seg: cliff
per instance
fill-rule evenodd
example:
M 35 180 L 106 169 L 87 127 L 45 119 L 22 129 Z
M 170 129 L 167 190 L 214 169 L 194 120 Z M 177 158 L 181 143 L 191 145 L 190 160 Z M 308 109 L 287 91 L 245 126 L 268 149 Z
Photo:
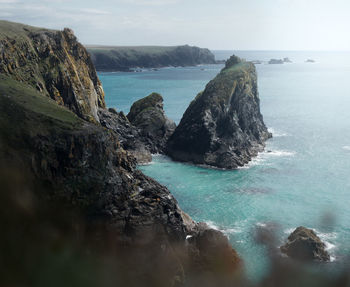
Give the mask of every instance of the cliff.
M 73 209 L 81 215 L 84 224 L 79 224 L 75 217 L 68 218 L 68 225 L 75 231 L 74 238 L 78 238 L 77 246 L 83 229 L 89 231 L 89 238 L 95 246 L 103 247 L 106 241 L 112 238 L 114 249 L 118 244 L 129 247 L 129 251 L 136 245 L 142 249 L 139 254 L 148 253 L 146 261 L 156 260 L 154 254 L 165 256 L 170 252 L 175 253 L 172 257 L 175 267 L 167 276 L 167 281 L 176 277 L 183 281 L 188 271 L 201 265 L 200 270 L 212 270 L 209 263 L 193 261 L 191 254 L 196 254 L 197 258 L 205 255 L 206 247 L 199 243 L 208 236 L 217 238 L 216 248 L 224 250 L 218 255 L 212 254 L 211 260 L 228 262 L 228 273 L 238 269 L 240 262 L 237 254 L 230 246 L 226 237 L 219 232 L 214 234 L 205 232 L 210 227 L 201 227 L 180 209 L 176 200 L 166 188 L 137 170 L 135 156 L 124 149 L 120 141 L 128 137 L 134 137 L 138 140 L 138 133 L 127 135 L 137 130 L 123 114 L 105 110 L 103 91 L 87 52 L 76 40 L 71 30 L 66 29 L 62 32 L 42 29 L 1 21 L 1 30 L 0 111 L 0 162 L 2 168 L 14 167 L 21 174 L 28 174 L 35 185 L 30 196 L 38 197 L 42 209 L 50 203 L 58 205 L 61 211 Z M 188 235 L 193 237 L 192 243 L 185 240 Z M 31 248 L 26 241 L 21 248 Z M 28 190 L 26 183 L 19 190 Z M 58 213 L 55 217 L 62 217 L 65 213 Z M 178 254 L 173 251 L 177 248 L 182 251 Z M 127 270 L 134 270 L 129 264 Z M 210 251 L 211 240 L 207 245 Z M 131 272 L 131 278 L 136 276 Z
M 168 47 L 162 46 L 147 46 L 125 47 L 92 46 L 87 47 L 95 66 L 98 71 L 129 71 L 133 68 L 156 68 L 172 66 L 192 66 L 200 64 L 215 64 L 215 56 L 207 49 L 185 45 L 183 46 L 172 46 Z
M 260 110 L 257 86 L 257 77 L 254 64 L 240 59 L 236 56 L 232 56 L 221 71 L 191 103 L 184 114 L 179 125 L 169 140 L 167 146 L 167 154 L 174 159 L 180 161 L 192 162 L 196 164 L 204 164 L 220 168 L 234 169 L 247 163 L 263 149 L 265 140 L 271 137 L 264 123 Z
M 18 81 L 26 83 L 38 90 L 42 94 L 55 100 L 58 104 L 66 106 L 84 119 L 98 121 L 97 111 L 98 107 L 105 107 L 103 90 L 89 55 L 84 48 L 77 40 L 70 28 L 63 31 L 55 31 L 18 24 L 5 21 L 0 21 L 0 73 L 10 76 Z

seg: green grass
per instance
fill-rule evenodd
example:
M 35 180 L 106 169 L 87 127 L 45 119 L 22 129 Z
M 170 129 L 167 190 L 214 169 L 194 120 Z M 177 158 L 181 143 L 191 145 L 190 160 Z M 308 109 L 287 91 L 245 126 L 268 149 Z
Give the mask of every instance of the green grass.
M 120 52 L 126 54 L 140 53 L 145 54 L 160 54 L 173 51 L 174 50 L 180 46 L 91 46 L 87 45 L 86 47 L 88 51 L 99 52 L 104 53 L 108 53 L 108 52 L 112 54 L 113 51 L 118 52 Z
M 2 20 L 0 20 L 0 40 L 5 39 L 3 38 L 9 37 L 15 39 L 19 39 L 27 37 L 27 33 L 29 32 L 50 31 L 50 30 L 38 27 L 35 27 L 18 23 L 11 22 Z
M 55 101 L 41 94 L 36 90 L 30 86 L 19 82 L 12 79 L 4 75 L 0 75 L 0 97 L 7 98 L 21 107 L 28 112 L 55 122 L 62 127 L 73 128 L 77 125 L 79 125 L 83 122 L 75 114 L 66 108 L 58 105 Z M 7 107 L 2 107 L 3 109 Z M 1 120 L 2 115 L 0 115 Z

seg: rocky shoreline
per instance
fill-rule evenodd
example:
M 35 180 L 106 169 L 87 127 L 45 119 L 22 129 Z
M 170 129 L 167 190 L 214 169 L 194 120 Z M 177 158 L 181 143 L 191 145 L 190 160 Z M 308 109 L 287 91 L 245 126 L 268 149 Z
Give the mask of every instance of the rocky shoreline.
M 166 188 L 136 169 L 137 162 L 150 161 L 150 152 L 164 150 L 166 138 L 175 127 L 173 123 L 165 117 L 162 107 L 162 99 L 160 95 L 154 94 L 142 101 L 135 103 L 128 116 L 105 108 L 104 93 L 89 55 L 70 30 L 58 31 L 47 30 L 4 21 L 0 21 L 1 32 L 0 43 L 1 50 L 0 57 L 0 106 L 1 110 L 0 121 L 2 136 L 0 147 L 0 155 L 2 166 L 13 166 L 23 174 L 27 174 L 41 187 L 32 192 L 42 201 L 58 204 L 77 211 L 82 216 L 85 228 L 92 232 L 95 243 L 102 247 L 106 239 L 112 231 L 115 244 L 132 247 L 135 242 L 139 242 L 144 248 L 157 247 L 166 250 L 178 249 L 182 251 L 173 255 L 177 265 L 176 270 L 183 270 L 179 280 L 184 281 L 190 269 L 202 272 L 212 271 L 217 261 L 228 262 L 222 266 L 224 274 L 233 274 L 240 269 L 241 261 L 222 233 L 212 230 L 207 226 L 195 222 L 180 209 L 176 200 Z M 176 272 L 169 274 L 167 281 L 179 275 Z M 72 226 L 79 226 L 78 222 L 71 218 Z M 151 122 L 156 115 L 158 126 Z M 191 240 L 185 240 L 190 234 Z M 219 254 L 214 250 L 222 250 Z

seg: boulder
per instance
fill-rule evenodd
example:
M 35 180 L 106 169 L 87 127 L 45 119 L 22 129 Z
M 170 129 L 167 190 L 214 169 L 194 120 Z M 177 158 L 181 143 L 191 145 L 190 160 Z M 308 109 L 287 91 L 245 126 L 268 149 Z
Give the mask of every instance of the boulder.
M 326 249 L 326 246 L 316 234 L 313 230 L 303 227 L 298 227 L 288 238 L 288 240 L 286 244 L 280 247 L 282 253 L 287 255 L 292 258 L 304 261 L 310 261 L 314 260 L 325 261 L 330 261 L 330 256 Z

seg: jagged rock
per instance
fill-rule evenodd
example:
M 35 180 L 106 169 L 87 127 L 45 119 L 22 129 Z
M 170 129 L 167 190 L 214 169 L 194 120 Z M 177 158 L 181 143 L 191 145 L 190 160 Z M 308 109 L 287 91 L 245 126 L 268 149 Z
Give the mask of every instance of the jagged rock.
M 0 55 L 0 73 L 11 76 L 36 88 L 45 95 L 52 98 L 58 103 L 67 107 L 73 111 L 79 116 L 90 121 L 98 121 L 97 111 L 99 107 L 105 107 L 103 88 L 98 78 L 92 62 L 88 53 L 83 46 L 79 43 L 74 35 L 72 30 L 56 31 L 32 27 L 20 24 L 4 21 L 0 21 L 0 31 L 11 31 L 11 33 L 0 34 L 0 44 L 2 48 Z
M 289 257 L 305 261 L 317 260 L 322 261 L 330 261 L 330 256 L 326 249 L 326 246 L 316 234 L 313 230 L 302 227 L 298 227 L 288 238 L 287 243 L 280 248 L 282 252 L 288 255 Z
M 252 63 L 244 61 L 233 55 L 226 63 L 225 68 L 211 81 L 207 85 L 204 92 L 200 93 L 190 104 L 174 133 L 169 139 L 167 146 L 167 154 L 175 160 L 204 164 L 220 168 L 233 169 L 246 164 L 264 148 L 264 141 L 272 136 L 267 130 L 260 112 L 259 100 L 257 88 L 257 77 L 255 67 Z
M 134 244 L 141 247 L 145 252 L 151 250 L 150 256 L 158 255 L 155 251 L 161 249 L 166 251 L 177 248 L 187 253 L 185 237 L 190 231 L 194 235 L 197 224 L 179 208 L 176 200 L 166 188 L 137 170 L 135 157 L 124 149 L 139 140 L 138 130 L 131 125 L 123 113 L 111 112 L 104 108 L 105 104 L 96 73 L 83 47 L 77 42 L 71 30 L 66 29 L 62 32 L 52 31 L 1 21 L 0 42 L 4 47 L 1 54 L 0 71 L 0 122 L 1 130 L 0 153 L 0 164 L 7 166 L 16 166 L 21 174 L 28 174 L 35 184 L 44 188 L 37 189 L 37 194 L 40 199 L 39 204 L 52 203 L 75 210 L 81 216 L 94 244 L 103 246 L 108 239 L 106 231 L 111 231 L 123 245 Z M 177 254 L 173 252 L 176 270 L 185 266 Z M 76 228 L 75 218 L 70 218 L 70 223 Z M 79 246 L 79 236 L 75 236 L 76 242 Z M 48 76 L 47 73 L 54 73 L 54 77 Z M 180 276 L 184 272 L 174 272 Z M 147 257 L 149 262 L 154 257 Z M 203 251 L 198 249 L 200 255 Z
M 130 123 L 126 116 L 121 112 L 119 113 L 112 111 L 104 109 L 99 109 L 98 113 L 101 125 L 113 131 L 118 135 L 118 139 L 122 147 L 135 157 L 139 164 L 147 163 L 152 161 L 152 156 L 149 148 L 145 145 L 144 139 L 141 135 L 139 130 L 134 126 Z
M 283 60 L 284 63 L 292 63 L 292 61 L 287 57 L 286 56 Z
M 140 129 L 141 133 L 141 136 L 145 138 L 144 140 L 152 153 L 163 153 L 165 148 L 166 143 L 169 137 L 174 131 L 176 127 L 176 124 L 165 116 L 163 108 L 163 99 L 161 95 L 156 93 L 153 93 L 148 96 L 135 102 L 131 107 L 130 111 L 127 117 L 132 124 Z

